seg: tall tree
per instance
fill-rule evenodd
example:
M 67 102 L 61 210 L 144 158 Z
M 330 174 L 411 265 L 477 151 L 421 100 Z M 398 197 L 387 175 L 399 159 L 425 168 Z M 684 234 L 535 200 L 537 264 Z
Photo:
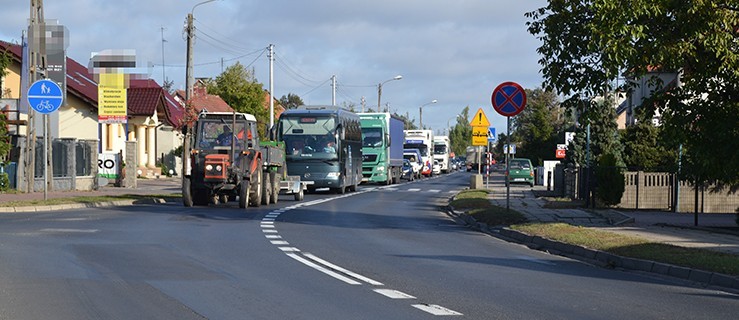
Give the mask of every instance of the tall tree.
M 543 165 L 543 160 L 548 159 L 553 159 L 557 143 L 556 139 L 564 121 L 556 94 L 539 88 L 532 90 L 526 89 L 527 99 L 527 105 L 521 113 L 512 118 L 513 134 L 513 140 L 517 146 L 517 156 L 531 159 L 535 166 Z
M 469 106 L 466 106 L 456 118 L 457 122 L 454 127 L 452 127 L 449 133 L 450 143 L 452 151 L 457 155 L 465 155 L 467 146 L 471 145 L 472 133 L 472 128 L 470 124 Z
M 260 125 L 258 126 L 260 137 L 266 137 L 266 127 L 269 122 L 269 112 L 265 105 L 265 100 L 266 94 L 261 83 L 258 83 L 253 70 L 250 71 L 238 62 L 226 68 L 224 72 L 208 83 L 207 88 L 210 94 L 218 95 L 236 111 L 254 115 Z
M 608 153 L 612 156 L 618 167 L 624 167 L 623 156 L 623 146 L 621 142 L 616 122 L 614 120 L 616 116 L 612 101 L 601 99 L 597 101 L 589 100 L 580 101 L 584 106 L 584 112 L 579 115 L 578 120 L 578 125 L 575 131 L 575 138 L 568 148 L 567 157 L 570 161 L 583 166 L 591 166 L 596 165 L 603 154 Z M 590 128 L 590 142 L 587 141 L 588 124 Z
M 648 78 L 656 89 L 648 101 L 634 102 L 661 116 L 666 137 L 670 138 L 674 145 L 683 144 L 685 152 L 684 172 L 698 183 L 713 182 L 739 188 L 739 135 L 739 55 L 738 37 L 739 7 L 735 1 L 721 0 L 716 1 L 630 0 L 619 1 L 603 0 L 550 0 L 547 6 L 526 14 L 532 20 L 527 23 L 529 32 L 538 37 L 543 43 L 537 50 L 540 54 L 545 88 L 571 97 L 563 103 L 569 107 L 576 108 L 581 100 L 590 98 L 610 90 L 610 84 L 624 69 L 632 79 Z M 664 84 L 656 77 L 655 70 L 677 74 L 676 81 Z M 626 82 L 626 90 L 634 89 L 637 82 Z
M 8 135 L 5 114 L 0 112 L 0 164 L 7 162 L 10 150 L 12 146 L 10 140 L 10 136 Z M 11 62 L 10 55 L 6 52 L 0 52 L 0 88 L 7 74 L 7 69 Z
M 296 94 L 290 93 L 289 92 L 287 96 L 283 95 L 279 100 L 280 104 L 287 109 L 295 109 L 299 106 L 304 105 L 304 103 L 302 99 Z
M 621 131 L 621 139 L 624 145 L 624 161 L 627 167 L 637 168 L 641 170 L 658 171 L 675 170 L 676 166 L 677 156 L 675 152 L 667 147 L 659 137 L 663 129 L 652 124 L 650 119 L 644 119 Z

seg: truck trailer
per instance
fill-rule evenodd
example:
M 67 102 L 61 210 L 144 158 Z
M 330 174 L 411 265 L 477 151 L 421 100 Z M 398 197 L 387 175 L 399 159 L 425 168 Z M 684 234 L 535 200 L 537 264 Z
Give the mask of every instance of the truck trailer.
M 402 119 L 396 116 L 386 112 L 378 113 L 359 113 L 362 136 L 362 154 L 363 158 L 362 165 L 362 182 L 375 182 L 388 185 L 398 183 L 402 175 L 404 132 L 404 123 Z

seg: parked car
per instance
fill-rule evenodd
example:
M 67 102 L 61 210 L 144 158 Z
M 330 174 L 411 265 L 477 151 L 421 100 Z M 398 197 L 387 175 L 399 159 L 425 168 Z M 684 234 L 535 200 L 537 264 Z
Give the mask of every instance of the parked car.
M 508 183 L 527 183 L 530 187 L 534 187 L 534 170 L 530 160 L 525 158 L 515 158 L 510 160 L 510 164 L 508 176 Z
M 411 181 L 415 180 L 416 173 L 415 172 L 412 163 L 407 159 L 403 159 L 402 172 L 401 178 L 404 179 Z

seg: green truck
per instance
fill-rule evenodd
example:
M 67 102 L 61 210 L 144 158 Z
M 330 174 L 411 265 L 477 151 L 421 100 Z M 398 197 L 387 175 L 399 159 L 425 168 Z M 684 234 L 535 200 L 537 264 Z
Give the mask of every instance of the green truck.
M 402 175 L 404 132 L 404 123 L 402 119 L 389 113 L 383 112 L 377 113 L 359 113 L 362 136 L 362 182 L 374 182 L 388 185 L 398 183 Z

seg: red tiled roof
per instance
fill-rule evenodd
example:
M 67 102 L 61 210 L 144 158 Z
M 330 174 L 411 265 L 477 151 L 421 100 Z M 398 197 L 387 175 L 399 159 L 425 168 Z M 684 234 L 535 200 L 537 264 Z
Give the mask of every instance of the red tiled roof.
M 210 112 L 233 112 L 234 110 L 220 97 L 216 95 L 205 94 L 203 95 L 194 95 L 191 99 L 191 104 L 196 114 L 201 112 L 204 109 Z M 179 96 L 181 101 L 184 101 L 185 94 L 184 90 L 177 90 L 176 95 Z
M 181 105 L 165 90 L 153 80 L 148 79 L 146 80 L 131 80 L 129 89 L 127 93 L 128 105 L 128 113 L 131 115 L 152 115 L 156 112 L 160 112 L 160 120 L 175 127 L 180 127 L 184 115 L 184 111 Z M 71 93 L 90 104 L 92 107 L 97 108 L 98 97 L 97 84 L 94 80 L 94 76 L 90 74 L 87 67 L 67 57 L 67 67 L 66 71 L 67 75 L 67 90 Z M 9 51 L 16 62 L 21 63 L 22 51 L 21 46 L 2 41 L 0 41 L 0 49 Z
M 171 95 L 153 80 L 149 79 L 143 80 L 130 80 L 127 92 L 128 115 L 140 115 L 147 116 L 159 113 L 160 120 L 171 126 L 179 127 L 184 115 L 184 109 L 173 99 Z
M 67 90 L 84 101 L 86 101 L 95 107 L 97 107 L 97 83 L 94 82 L 94 78 L 88 71 L 87 67 L 83 66 L 67 56 L 66 60 L 67 68 Z M 22 56 L 22 49 L 20 45 L 12 44 L 4 41 L 0 41 L 0 49 L 9 51 L 12 55 L 13 59 L 20 64 Z

